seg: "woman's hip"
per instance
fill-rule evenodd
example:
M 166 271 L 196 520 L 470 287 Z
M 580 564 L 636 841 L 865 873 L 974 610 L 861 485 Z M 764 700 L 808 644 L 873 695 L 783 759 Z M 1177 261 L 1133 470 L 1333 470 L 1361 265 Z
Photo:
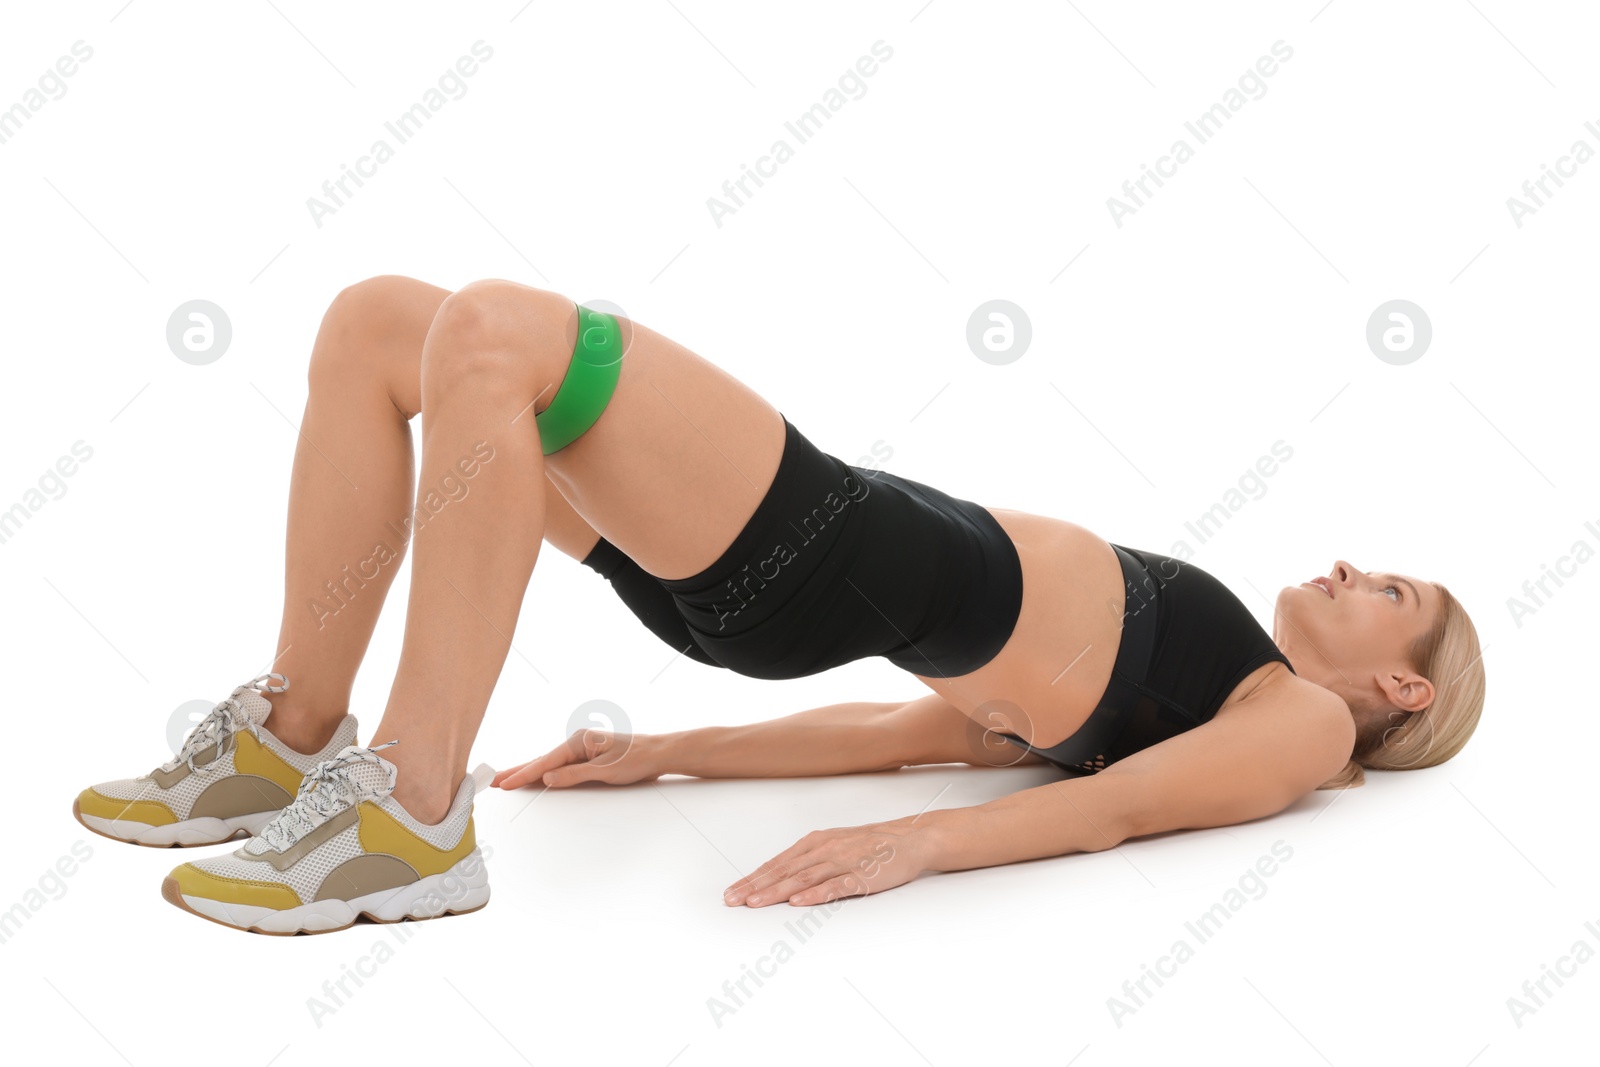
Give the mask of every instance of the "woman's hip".
M 786 443 L 772 486 L 730 548 L 704 572 L 686 579 L 663 580 L 696 641 L 714 660 L 740 673 L 763 678 L 800 677 L 876 654 L 918 675 L 951 677 L 976 670 L 1004 646 L 1021 608 L 1021 567 L 1014 544 L 986 509 L 910 479 L 849 465 L 818 449 L 785 419 Z

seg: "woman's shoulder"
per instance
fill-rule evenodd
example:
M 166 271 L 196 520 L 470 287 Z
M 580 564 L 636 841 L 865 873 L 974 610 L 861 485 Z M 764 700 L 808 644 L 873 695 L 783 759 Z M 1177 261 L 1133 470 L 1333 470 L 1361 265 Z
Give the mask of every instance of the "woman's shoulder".
M 1344 700 L 1327 688 L 1297 675 L 1279 660 L 1263 665 L 1242 680 L 1217 712 L 1218 716 L 1240 708 L 1279 710 L 1287 713 L 1349 720 L 1353 729 L 1354 721 Z

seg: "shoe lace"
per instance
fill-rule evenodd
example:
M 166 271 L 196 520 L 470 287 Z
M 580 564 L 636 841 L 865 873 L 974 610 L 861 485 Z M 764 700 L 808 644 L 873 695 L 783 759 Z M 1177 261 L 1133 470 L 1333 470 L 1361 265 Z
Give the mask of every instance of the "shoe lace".
M 352 770 L 356 763 L 377 761 L 376 751 L 399 743 L 397 739 L 371 748 L 353 748 L 333 759 L 321 762 L 302 780 L 294 800 L 260 831 L 258 836 L 275 851 L 282 852 L 323 823 L 368 795 L 376 795 L 374 790 L 354 780 Z M 391 790 L 395 772 L 390 768 L 388 772 Z
M 170 772 L 180 765 L 187 765 L 191 773 L 209 770 L 226 751 L 230 738 L 239 731 L 241 724 L 259 741 L 260 735 L 258 725 L 243 715 L 239 695 L 247 690 L 276 693 L 285 691 L 290 683 L 282 674 L 268 673 L 235 688 L 232 693 L 217 704 L 189 731 L 174 759 L 163 764 L 161 769 Z M 199 766 L 194 762 L 209 746 L 214 748 L 213 761 Z M 271 685 L 274 678 L 283 684 Z

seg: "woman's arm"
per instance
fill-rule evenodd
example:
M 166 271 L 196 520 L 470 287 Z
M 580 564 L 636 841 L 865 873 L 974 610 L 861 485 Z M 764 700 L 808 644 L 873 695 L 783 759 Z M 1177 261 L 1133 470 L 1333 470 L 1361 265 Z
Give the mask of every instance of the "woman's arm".
M 1326 699 L 1291 690 L 1238 704 L 1226 715 L 1125 758 L 1093 776 L 1027 789 L 975 807 L 929 812 L 927 870 L 953 871 L 1083 851 L 1109 849 L 1125 839 L 1173 830 L 1231 825 L 1277 813 L 1343 769 L 1354 742 L 1354 722 L 1343 700 L 1323 689 Z
M 1127 839 L 1177 829 L 1230 825 L 1277 813 L 1343 769 L 1355 741 L 1354 723 L 1343 700 L 1328 692 L 1292 687 L 1242 702 L 1210 722 L 1127 757 L 1093 776 L 1049 783 L 972 807 L 936 810 L 886 823 L 813 833 L 730 888 L 724 898 L 728 904 L 818 904 L 840 896 L 869 894 L 903 884 L 923 871 L 953 871 L 1111 848 Z
M 544 757 L 500 772 L 493 783 L 507 789 L 538 782 L 557 788 L 591 780 L 619 784 L 653 779 L 665 773 L 710 778 L 764 778 L 820 776 L 890 770 L 920 764 L 955 763 L 989 766 L 1042 762 L 1037 757 L 1009 747 L 995 755 L 996 738 L 984 735 L 965 714 L 934 693 L 910 702 L 850 702 L 810 709 L 772 720 L 734 727 L 708 727 L 660 735 L 618 735 L 581 730 Z
M 980 744 L 981 732 L 967 715 L 934 693 L 910 702 L 881 704 L 849 703 L 811 709 L 777 719 L 738 727 L 711 727 L 658 736 L 661 772 L 708 778 L 765 778 L 830 775 L 888 770 L 922 764 L 957 763 L 991 766 L 1000 761 L 983 757 Z M 1004 758 L 1006 765 L 1039 760 L 1016 749 Z
M 712 726 L 642 738 L 661 773 L 708 778 L 765 778 L 815 776 L 891 770 L 904 766 L 903 703 L 849 702 L 810 709 L 771 720 L 737 726 Z

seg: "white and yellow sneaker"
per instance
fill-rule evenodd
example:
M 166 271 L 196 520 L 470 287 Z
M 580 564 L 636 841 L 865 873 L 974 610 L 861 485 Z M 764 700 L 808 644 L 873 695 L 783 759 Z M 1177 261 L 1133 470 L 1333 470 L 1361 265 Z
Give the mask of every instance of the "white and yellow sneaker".
M 109 838 L 155 847 L 210 845 L 257 832 L 291 802 L 302 778 L 318 764 L 355 742 L 358 727 L 354 716 L 346 716 L 323 751 L 306 756 L 287 747 L 263 725 L 272 708 L 263 692 L 283 692 L 289 681 L 281 675 L 268 674 L 237 687 L 190 731 L 176 757 L 142 777 L 105 783 L 83 791 L 73 802 L 73 815 L 90 830 Z
M 254 838 L 229 855 L 182 864 L 163 881 L 162 896 L 172 904 L 210 920 L 242 930 L 268 934 L 323 933 L 345 928 L 364 917 L 381 923 L 473 912 L 487 904 L 489 893 L 486 868 L 474 837 L 473 794 L 494 773 L 485 766 L 463 780 L 444 819 L 433 827 L 419 823 L 391 797 L 397 769 L 370 748 L 352 746 L 317 766 L 303 781 L 294 800 Z

